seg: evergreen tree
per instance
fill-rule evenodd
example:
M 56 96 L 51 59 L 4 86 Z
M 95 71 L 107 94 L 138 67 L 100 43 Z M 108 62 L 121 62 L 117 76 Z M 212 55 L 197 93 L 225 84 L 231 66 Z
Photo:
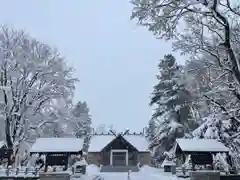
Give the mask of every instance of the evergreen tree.
M 79 138 L 84 138 L 84 150 L 85 152 L 88 148 L 90 138 L 91 134 L 91 126 L 92 122 L 91 121 L 91 117 L 89 113 L 89 109 L 86 102 L 81 102 L 79 101 L 75 106 L 72 112 L 74 120 L 74 125 L 73 123 L 74 129 L 73 127 L 74 135 Z
M 158 66 L 161 75 L 157 75 L 158 84 L 154 86 L 154 88 L 151 99 L 150 106 L 156 106 L 155 111 L 152 116 L 152 121 L 154 120 L 157 126 L 156 134 L 151 143 L 154 150 L 155 157 L 161 161 L 163 160 L 165 151 L 168 151 L 172 148 L 176 138 L 183 137 L 190 127 L 191 112 L 190 107 L 191 97 L 190 93 L 186 90 L 184 82 L 182 78 L 182 67 L 176 63 L 176 59 L 170 53 L 161 60 Z
M 187 55 L 191 59 L 195 61 L 204 56 L 207 55 L 206 61 L 210 68 L 208 70 L 213 68 L 216 70 L 214 73 L 210 72 L 210 83 L 206 82 L 210 87 L 211 91 L 203 94 L 207 101 L 211 103 L 209 111 L 202 111 L 207 117 L 211 116 L 210 112 L 214 112 L 214 117 L 204 123 L 201 133 L 201 137 L 205 137 L 210 131 L 220 132 L 218 137 L 226 145 L 231 148 L 232 153 L 239 154 L 240 140 L 240 135 L 239 131 L 240 123 L 240 115 L 239 111 L 240 97 L 240 68 L 238 64 L 240 52 L 239 49 L 240 45 L 239 32 L 239 4 L 232 1 L 226 1 L 226 2 L 214 0 L 215 1 L 185 0 L 181 1 L 171 0 L 146 1 L 132 0 L 134 7 L 132 18 L 137 19 L 139 23 L 145 27 L 160 39 L 164 39 L 170 41 L 174 39 L 173 48 L 182 54 Z M 178 23 L 186 27 L 178 28 Z M 186 7 L 183 14 L 183 7 Z M 203 92 L 207 89 L 203 87 Z M 211 110 L 216 107 L 215 111 Z M 213 137 L 217 137 L 215 133 Z M 240 161 L 236 164 L 240 165 Z
M 156 134 L 156 130 L 157 126 L 156 128 L 156 123 L 154 119 L 150 119 L 149 122 L 149 123 L 146 129 L 146 138 L 151 142 L 154 138 Z
M 96 127 L 95 132 L 95 133 L 100 134 L 105 134 L 109 132 L 109 130 L 106 126 L 105 124 L 100 124 Z

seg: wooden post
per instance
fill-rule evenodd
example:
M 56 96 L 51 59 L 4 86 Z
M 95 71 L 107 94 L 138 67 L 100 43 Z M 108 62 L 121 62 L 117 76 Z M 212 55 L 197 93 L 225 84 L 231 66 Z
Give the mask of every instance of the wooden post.
M 20 174 L 19 173 L 19 168 L 17 168 L 16 171 L 16 175 Z
M 47 155 L 46 153 L 45 158 L 44 171 L 45 172 L 47 172 L 48 168 L 48 159 L 47 161 L 48 157 L 48 153 Z
M 70 158 L 67 158 L 67 161 L 66 159 L 64 170 L 66 171 L 68 168 L 68 160 Z M 68 156 L 69 157 L 69 154 L 67 154 Z
M 227 161 L 230 166 L 231 167 L 232 167 L 232 163 L 231 156 L 230 157 L 229 153 L 225 154 L 227 155 Z
M 28 168 L 26 168 L 24 174 L 27 175 L 28 173 Z
M 72 173 L 75 174 L 75 167 L 72 166 Z
M 46 163 L 44 167 L 44 172 L 47 172 L 48 168 L 48 165 Z
M 7 168 L 6 171 L 6 176 L 9 176 L 9 168 Z
M 126 179 L 130 180 L 131 169 L 130 171 L 129 169 L 128 174 L 128 178 Z
M 35 167 L 34 175 L 36 176 L 38 171 L 37 167 L 36 169 Z

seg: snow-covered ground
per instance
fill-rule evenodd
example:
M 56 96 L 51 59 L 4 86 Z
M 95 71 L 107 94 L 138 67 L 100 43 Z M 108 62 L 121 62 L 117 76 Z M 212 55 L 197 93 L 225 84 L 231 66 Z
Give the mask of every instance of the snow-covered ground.
M 86 175 L 81 176 L 80 174 L 78 175 L 79 174 L 72 175 L 72 180 L 179 180 L 182 178 L 178 178 L 170 173 L 163 172 L 163 169 L 159 169 L 147 166 L 143 166 L 139 172 L 131 172 L 129 176 L 127 172 L 122 173 L 106 172 L 100 172 L 98 167 L 95 165 L 88 165 L 86 171 Z M 25 168 L 21 169 L 18 175 L 16 175 L 15 169 L 11 170 L 10 175 L 10 176 L 19 177 L 28 177 L 37 176 L 32 174 L 32 172 L 29 172 L 26 176 L 24 172 Z M 0 168 L 0 176 L 6 176 L 5 170 L 7 169 Z M 59 171 L 56 172 L 59 173 Z M 66 171 L 63 172 L 66 173 Z M 189 179 L 184 179 L 187 180 Z
M 99 172 L 99 168 L 97 166 L 93 165 L 89 165 L 87 168 L 87 170 L 86 174 L 83 179 L 86 180 L 91 180 L 98 176 L 101 177 L 105 180 L 178 180 L 180 179 L 170 173 L 163 172 L 163 169 L 158 169 L 151 167 L 147 166 L 143 166 L 139 172 L 133 172 L 131 173 L 129 178 L 128 179 L 128 174 L 127 172 L 121 173 L 113 173 Z M 98 180 L 98 178 L 95 179 Z

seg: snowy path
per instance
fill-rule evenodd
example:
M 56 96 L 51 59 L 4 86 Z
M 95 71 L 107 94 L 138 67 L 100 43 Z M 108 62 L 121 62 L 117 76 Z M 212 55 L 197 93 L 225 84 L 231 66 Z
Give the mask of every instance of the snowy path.
M 99 179 L 94 177 L 98 176 L 102 177 L 104 180 L 181 180 L 174 176 L 170 173 L 163 172 L 163 170 L 150 167 L 147 166 L 142 168 L 139 172 L 133 172 L 130 174 L 130 178 L 128 179 L 128 173 L 105 173 L 99 172 L 98 168 L 91 165 L 90 164 L 91 168 L 87 168 L 87 174 L 84 180 L 91 180 L 95 178 L 95 180 L 97 180 Z
M 99 175 L 105 179 L 103 180 L 172 180 L 176 180 L 176 178 L 168 175 L 158 174 L 159 175 L 155 174 L 141 173 L 133 173 L 131 174 L 129 179 L 128 178 L 128 177 L 127 173 L 103 173 L 99 174 Z

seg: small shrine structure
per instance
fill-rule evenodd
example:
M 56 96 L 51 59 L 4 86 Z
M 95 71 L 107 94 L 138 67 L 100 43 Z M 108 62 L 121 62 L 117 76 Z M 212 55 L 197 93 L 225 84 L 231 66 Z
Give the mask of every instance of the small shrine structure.
M 148 148 L 148 142 L 145 137 L 143 132 L 139 133 L 135 132 L 131 133 L 127 130 L 121 133 L 116 133 L 110 130 L 109 132 L 100 134 L 94 133 L 91 138 L 90 141 L 88 152 L 87 160 L 89 164 L 103 165 L 102 171 L 110 171 L 114 172 L 114 169 L 121 168 L 127 171 L 127 170 L 138 171 L 139 169 L 139 165 L 149 165 L 151 158 L 150 152 Z
M 45 173 L 47 170 L 49 165 L 50 166 L 55 166 L 53 165 L 60 166 L 64 166 L 64 170 L 67 170 L 70 158 L 73 155 L 78 156 L 82 156 L 83 152 L 82 151 L 84 140 L 79 138 L 40 138 L 36 140 L 36 141 L 33 145 L 30 151 L 30 155 L 37 154 L 40 156 L 44 155 L 45 157 Z
M 186 139 L 182 138 L 176 140 L 175 151 L 175 156 L 177 157 L 177 161 L 181 164 L 184 164 L 189 156 L 192 164 L 192 170 L 196 169 L 195 168 L 195 165 L 209 165 L 213 167 L 213 155 L 215 155 L 218 153 L 225 153 L 227 157 L 228 164 L 231 166 L 232 165 L 231 160 L 229 154 L 229 149 L 222 143 L 214 139 Z

